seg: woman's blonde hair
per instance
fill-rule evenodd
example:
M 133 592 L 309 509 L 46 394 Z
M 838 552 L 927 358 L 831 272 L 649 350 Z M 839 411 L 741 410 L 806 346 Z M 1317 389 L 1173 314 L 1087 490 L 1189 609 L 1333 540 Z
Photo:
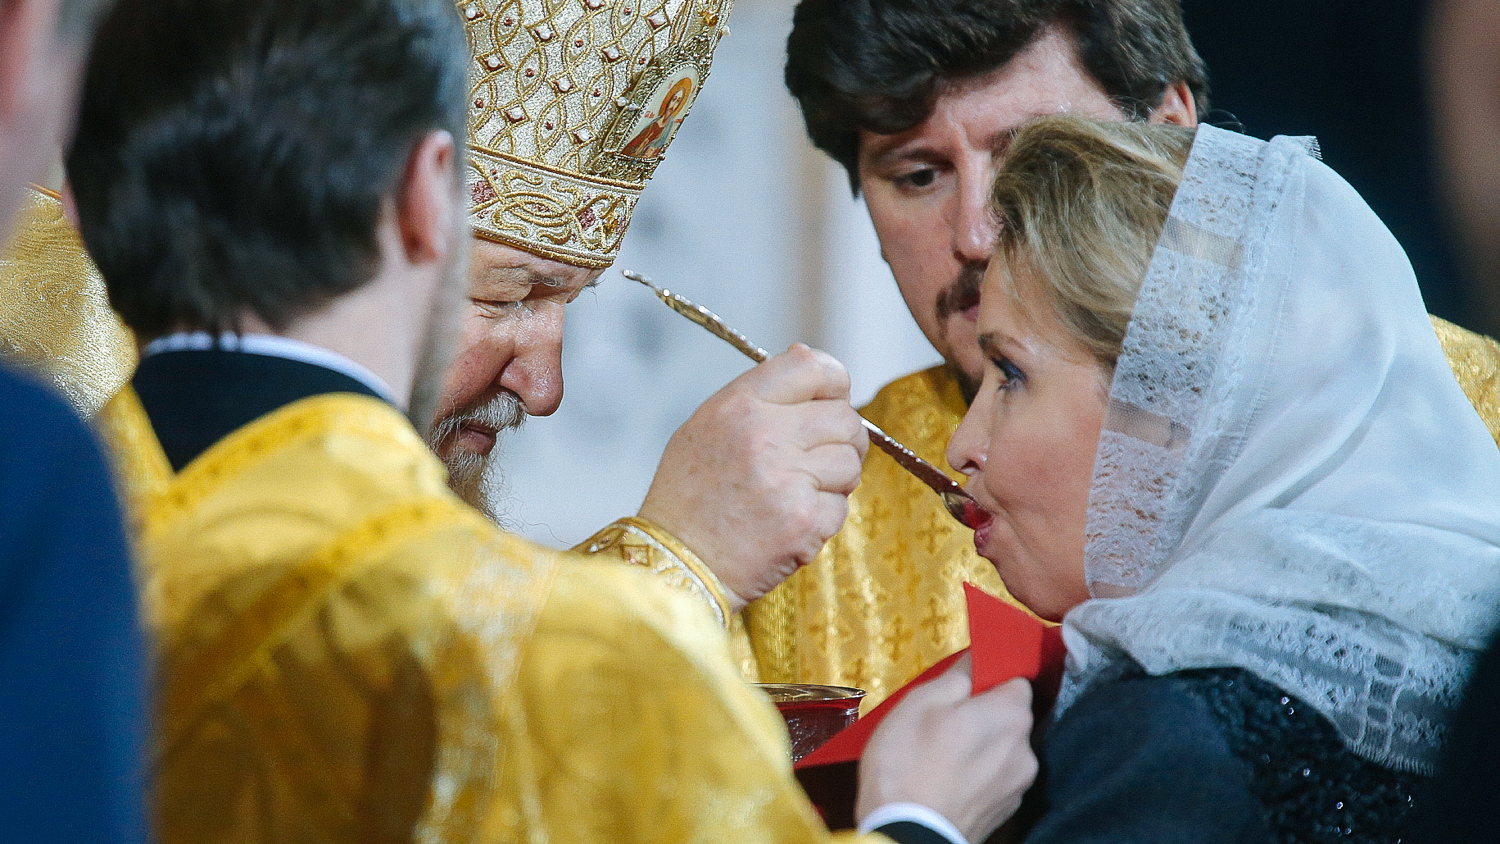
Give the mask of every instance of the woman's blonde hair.
M 1014 139 L 994 182 L 990 207 L 1001 225 L 995 258 L 1017 304 L 1024 307 L 1013 275 L 1022 270 L 1042 293 L 1065 329 L 1111 369 L 1117 361 L 1138 291 L 1162 231 L 1195 135 L 1194 129 L 1141 122 L 1106 122 L 1073 117 L 1048 117 L 1026 127 Z

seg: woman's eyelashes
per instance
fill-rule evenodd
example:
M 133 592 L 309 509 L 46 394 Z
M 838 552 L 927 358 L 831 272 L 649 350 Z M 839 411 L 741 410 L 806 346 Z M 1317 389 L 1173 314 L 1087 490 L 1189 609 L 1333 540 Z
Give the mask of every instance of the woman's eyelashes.
M 991 363 L 999 374 L 997 389 L 1004 391 L 1013 389 L 1023 384 L 1026 379 L 1025 373 L 1009 359 L 1002 356 L 990 358 Z

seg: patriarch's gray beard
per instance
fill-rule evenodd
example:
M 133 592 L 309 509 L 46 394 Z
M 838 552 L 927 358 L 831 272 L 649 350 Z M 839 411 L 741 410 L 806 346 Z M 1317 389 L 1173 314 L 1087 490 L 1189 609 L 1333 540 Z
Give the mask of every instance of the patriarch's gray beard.
M 507 432 L 519 428 L 527 417 L 519 397 L 509 391 L 498 394 L 481 404 L 442 416 L 436 420 L 429 433 L 429 445 L 441 456 L 448 469 L 450 489 L 467 503 L 493 521 L 501 523 L 503 515 L 500 505 L 503 500 L 503 478 L 498 467 L 498 456 L 501 452 L 500 438 Z M 494 430 L 497 434 L 497 444 L 488 455 L 484 456 L 459 448 L 456 443 L 462 427 L 466 423 Z

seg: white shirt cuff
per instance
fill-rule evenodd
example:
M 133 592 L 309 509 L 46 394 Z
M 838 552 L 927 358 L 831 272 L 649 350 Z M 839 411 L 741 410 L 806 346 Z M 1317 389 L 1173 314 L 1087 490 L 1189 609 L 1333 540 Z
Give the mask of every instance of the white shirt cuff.
M 963 834 L 946 818 L 936 811 L 924 805 L 913 803 L 889 803 L 879 807 L 867 815 L 858 825 L 858 832 L 868 833 L 884 825 L 904 821 L 918 824 L 928 828 L 941 835 L 953 844 L 969 844 Z

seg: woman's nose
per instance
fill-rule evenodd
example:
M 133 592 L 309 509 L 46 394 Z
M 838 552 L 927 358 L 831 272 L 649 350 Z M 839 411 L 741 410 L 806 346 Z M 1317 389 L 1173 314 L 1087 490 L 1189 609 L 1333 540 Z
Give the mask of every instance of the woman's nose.
M 987 410 L 983 407 L 980 399 L 976 398 L 950 440 L 945 456 L 952 467 L 967 476 L 972 477 L 984 469 L 987 459 L 988 436 L 985 424 L 981 420 L 987 417 Z

